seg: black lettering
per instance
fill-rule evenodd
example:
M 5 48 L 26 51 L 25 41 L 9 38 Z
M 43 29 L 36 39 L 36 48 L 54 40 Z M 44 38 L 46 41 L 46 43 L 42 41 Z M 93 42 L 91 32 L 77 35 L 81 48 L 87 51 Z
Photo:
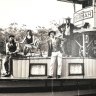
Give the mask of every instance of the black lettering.
M 88 17 L 91 17 L 92 15 L 92 11 L 88 12 Z

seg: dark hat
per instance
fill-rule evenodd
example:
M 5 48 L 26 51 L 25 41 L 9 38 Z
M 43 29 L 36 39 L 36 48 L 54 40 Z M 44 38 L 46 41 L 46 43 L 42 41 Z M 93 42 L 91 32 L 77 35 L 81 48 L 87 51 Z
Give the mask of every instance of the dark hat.
M 11 37 L 16 37 L 13 35 L 9 35 L 9 39 Z
M 51 33 L 55 33 L 53 34 L 56 35 L 56 32 L 54 31 L 50 31 L 48 34 L 49 37 Z
M 72 18 L 68 17 L 64 19 L 69 20 Z

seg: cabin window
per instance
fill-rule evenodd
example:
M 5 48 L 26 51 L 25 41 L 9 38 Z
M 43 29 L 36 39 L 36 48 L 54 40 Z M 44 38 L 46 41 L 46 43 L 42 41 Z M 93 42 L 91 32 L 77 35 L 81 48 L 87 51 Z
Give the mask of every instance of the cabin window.
M 33 63 L 35 64 L 31 63 L 30 62 L 30 67 L 29 71 L 30 71 L 29 75 L 30 77 L 33 76 L 47 76 L 47 63 Z
M 87 7 L 92 6 L 93 1 L 91 0 L 87 0 L 83 1 L 82 7 L 84 8 Z M 96 1 L 96 0 L 95 0 L 95 1 Z
M 84 75 L 84 63 L 71 63 L 67 64 L 69 65 L 69 76 L 82 75 Z

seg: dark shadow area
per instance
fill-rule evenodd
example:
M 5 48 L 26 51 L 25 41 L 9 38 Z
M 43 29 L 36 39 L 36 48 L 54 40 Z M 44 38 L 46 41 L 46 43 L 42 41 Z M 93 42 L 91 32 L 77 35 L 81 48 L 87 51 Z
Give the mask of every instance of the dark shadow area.
M 81 90 L 82 91 L 82 90 L 86 90 L 87 91 L 87 90 L 92 90 L 93 89 L 93 90 L 96 89 L 96 86 L 95 87 L 90 87 L 86 85 L 85 86 L 59 86 L 59 87 L 58 86 L 53 87 L 51 86 L 51 87 L 8 87 L 6 88 L 6 87 L 5 88 L 3 87 L 3 88 L 0 88 L 0 93 L 33 93 L 35 92 L 38 93 L 38 92 L 64 92 L 64 91 L 76 91 L 79 90 L 80 91 Z M 80 95 L 80 96 L 83 96 L 83 95 Z M 87 95 L 84 95 L 84 96 L 87 96 Z M 91 95 L 88 95 L 88 96 L 91 96 Z M 95 94 L 94 96 L 96 96 Z M 93 95 L 92 96 L 93 96 Z
M 84 95 L 78 95 L 81 96 L 96 96 L 96 94 L 86 94 Z M 77 94 L 76 96 L 78 96 Z

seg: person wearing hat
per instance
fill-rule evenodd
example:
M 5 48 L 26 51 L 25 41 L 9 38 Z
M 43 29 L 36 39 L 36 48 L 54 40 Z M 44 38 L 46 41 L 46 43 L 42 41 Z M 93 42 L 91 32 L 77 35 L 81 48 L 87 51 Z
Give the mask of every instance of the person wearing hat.
M 52 53 L 52 40 L 50 39 L 55 38 L 53 37 L 57 34 L 56 33 L 55 31 L 50 31 L 48 34 L 48 36 L 51 38 L 47 41 L 48 43 L 48 57 L 50 57 Z
M 83 27 L 78 27 L 71 23 L 71 19 L 71 18 L 69 17 L 65 18 L 66 22 L 66 23 L 63 24 L 58 27 L 58 29 L 62 34 L 64 39 L 65 37 L 67 39 L 66 42 L 63 43 L 63 49 L 62 47 L 63 52 L 63 56 L 66 56 L 67 54 L 68 57 L 72 55 L 72 46 L 73 42 L 72 41 L 74 37 L 73 32 L 74 29 L 80 29 Z
M 4 64 L 5 70 L 6 72 L 4 76 L 7 77 L 11 76 L 13 71 L 12 66 L 12 59 L 13 57 L 17 57 L 17 53 L 19 52 L 19 46 L 17 42 L 15 41 L 14 36 L 15 35 L 10 35 L 9 38 L 8 42 L 6 44 L 6 55 Z
M 49 66 L 48 78 L 53 78 L 54 65 L 56 62 L 56 60 L 58 64 L 57 71 L 57 78 L 60 78 L 61 76 L 62 62 L 62 54 L 61 41 L 65 39 L 61 38 L 58 37 L 60 36 L 56 36 L 56 32 L 54 31 L 50 31 L 48 34 L 48 35 L 50 38 L 48 41 L 48 50 L 49 48 L 48 52 L 48 56 L 51 56 L 51 60 Z

